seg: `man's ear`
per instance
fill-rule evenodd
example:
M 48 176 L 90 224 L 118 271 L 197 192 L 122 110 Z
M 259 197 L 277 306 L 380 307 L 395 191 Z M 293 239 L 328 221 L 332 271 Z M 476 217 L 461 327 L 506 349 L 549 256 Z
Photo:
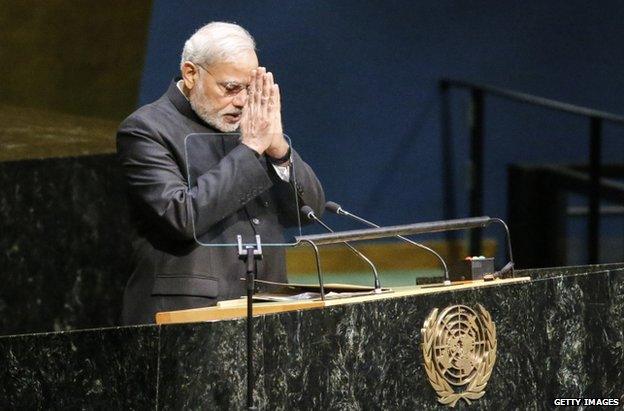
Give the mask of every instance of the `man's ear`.
M 198 80 L 199 72 L 199 67 L 190 61 L 187 61 L 183 63 L 181 71 L 182 77 L 185 86 L 189 91 L 193 88 Z

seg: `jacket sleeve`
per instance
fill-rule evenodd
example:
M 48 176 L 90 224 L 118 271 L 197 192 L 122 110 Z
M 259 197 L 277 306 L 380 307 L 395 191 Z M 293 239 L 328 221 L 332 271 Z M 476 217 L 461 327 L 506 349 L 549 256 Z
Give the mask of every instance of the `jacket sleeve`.
M 189 240 L 208 231 L 211 226 L 238 210 L 258 195 L 272 187 L 272 180 L 252 149 L 242 145 L 236 147 L 205 173 L 197 177 L 197 186 L 189 187 L 178 162 L 161 136 L 142 121 L 125 121 L 117 135 L 117 152 L 127 180 L 130 198 L 149 219 L 162 227 L 171 235 L 180 240 Z
M 279 216 L 281 224 L 285 226 L 296 226 L 300 220 L 301 225 L 310 223 L 305 217 L 301 216 L 299 211 L 302 206 L 308 205 L 315 211 L 316 215 L 320 217 L 324 211 L 325 197 L 321 184 L 310 166 L 304 162 L 296 151 L 292 149 L 292 166 L 290 172 L 290 182 L 285 182 L 278 177 L 273 179 L 278 193 L 280 212 Z

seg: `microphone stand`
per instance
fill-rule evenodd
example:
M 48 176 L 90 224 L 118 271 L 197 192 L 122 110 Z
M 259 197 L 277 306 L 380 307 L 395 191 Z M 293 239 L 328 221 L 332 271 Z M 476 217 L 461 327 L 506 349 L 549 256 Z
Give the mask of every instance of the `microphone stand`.
M 255 286 L 254 281 L 257 276 L 257 260 L 262 259 L 262 250 L 260 236 L 255 235 L 256 245 L 243 245 L 242 239 L 242 235 L 237 235 L 238 249 L 239 259 L 245 261 L 246 267 L 247 312 L 246 342 L 247 346 L 247 410 L 258 410 L 254 405 L 253 395 L 254 385 L 253 362 L 253 297 Z
M 438 253 L 429 247 L 409 239 L 401 235 L 396 235 L 396 237 L 408 243 L 430 252 L 436 256 L 443 266 L 445 278 L 444 285 L 451 285 L 448 268 L 446 263 Z M 380 226 L 374 223 L 363 218 L 353 214 L 343 209 L 337 204 L 334 205 L 338 207 L 336 209 L 325 207 L 328 209 L 335 212 L 337 214 L 346 216 L 355 220 L 365 225 L 376 228 L 380 228 Z
M 376 268 L 370 259 L 369 259 L 363 254 L 349 243 L 345 241 L 341 242 L 346 246 L 355 254 L 367 263 L 372 268 L 374 276 L 374 291 L 376 294 L 381 293 L 381 286 L 378 273 Z M 302 212 L 308 219 L 313 220 L 318 223 L 323 227 L 330 233 L 335 233 L 332 229 L 321 220 L 317 217 L 313 210 L 308 206 L 302 207 Z

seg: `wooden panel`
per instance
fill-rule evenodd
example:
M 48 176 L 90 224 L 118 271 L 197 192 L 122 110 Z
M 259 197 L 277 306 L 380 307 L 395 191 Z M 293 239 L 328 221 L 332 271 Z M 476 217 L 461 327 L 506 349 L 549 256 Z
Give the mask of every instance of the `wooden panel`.
M 412 296 L 459 290 L 463 289 L 496 286 L 530 281 L 530 277 L 518 277 L 520 278 L 500 279 L 489 281 L 482 280 L 461 282 L 446 286 L 440 284 L 426 285 L 398 288 L 388 293 L 324 300 L 259 303 L 254 304 L 254 316 L 301 310 L 316 309 L 333 306 Z M 156 324 L 187 323 L 245 318 L 247 310 L 245 297 L 240 299 L 224 301 L 213 307 L 156 313 Z
M 156 313 L 156 324 L 184 323 L 210 321 L 241 318 L 247 315 L 246 299 L 239 299 L 237 300 L 228 300 L 225 305 L 203 308 L 175 311 Z M 317 308 L 323 308 L 323 301 L 298 301 L 285 303 L 281 302 L 263 303 L 254 304 L 253 315 L 255 316 L 283 312 Z

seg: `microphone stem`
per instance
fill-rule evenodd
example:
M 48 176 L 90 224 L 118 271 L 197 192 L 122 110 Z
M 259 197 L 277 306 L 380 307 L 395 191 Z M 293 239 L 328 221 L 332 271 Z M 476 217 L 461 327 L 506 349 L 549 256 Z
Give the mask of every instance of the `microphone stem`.
M 443 266 L 445 277 L 445 282 L 450 282 L 449 271 L 446 263 L 438 253 L 432 249 L 422 244 L 416 242 L 405 237 L 401 235 L 395 236 L 413 245 L 430 252 L 436 256 Z M 380 226 L 374 223 L 356 215 L 350 213 L 340 208 L 338 211 L 338 213 L 349 217 L 364 224 L 372 227 L 379 228 Z
M 378 273 L 376 268 L 370 259 L 369 259 L 357 249 L 347 242 L 342 243 L 347 246 L 350 250 L 362 259 L 367 262 L 373 271 L 374 275 L 374 284 L 375 290 L 380 290 L 381 288 L 379 277 Z M 329 232 L 333 233 L 334 231 L 321 220 L 314 215 L 310 217 L 313 218 Z

